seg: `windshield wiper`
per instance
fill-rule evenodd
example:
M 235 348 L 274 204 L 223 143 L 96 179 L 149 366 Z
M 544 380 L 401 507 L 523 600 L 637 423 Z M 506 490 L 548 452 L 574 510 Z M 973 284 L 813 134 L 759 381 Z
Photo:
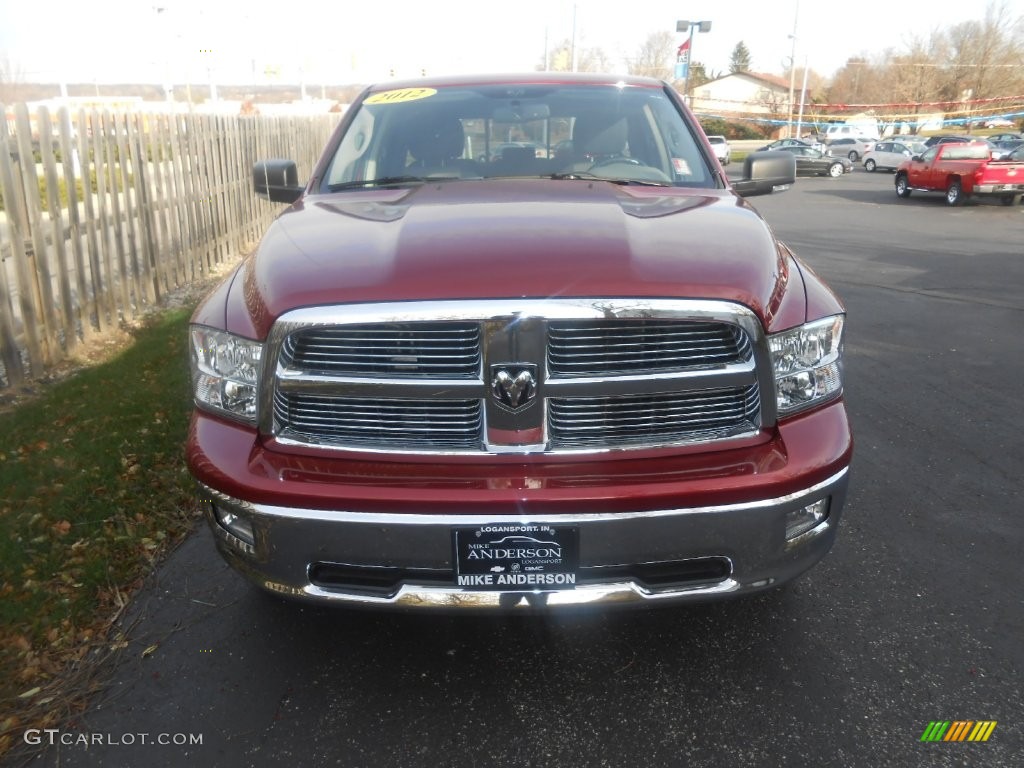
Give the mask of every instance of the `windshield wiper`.
M 329 185 L 328 189 L 333 192 L 354 188 L 367 188 L 380 187 L 404 184 L 421 184 L 436 180 L 444 180 L 456 177 L 438 177 L 438 179 L 421 177 L 408 175 L 402 176 L 395 176 L 364 180 L 357 180 L 337 183 Z
M 552 174 L 548 178 L 555 180 L 571 180 L 575 179 L 598 180 L 619 185 L 631 185 L 665 187 L 672 187 L 673 183 L 659 181 L 609 177 L 599 175 L 588 172 L 565 172 Z

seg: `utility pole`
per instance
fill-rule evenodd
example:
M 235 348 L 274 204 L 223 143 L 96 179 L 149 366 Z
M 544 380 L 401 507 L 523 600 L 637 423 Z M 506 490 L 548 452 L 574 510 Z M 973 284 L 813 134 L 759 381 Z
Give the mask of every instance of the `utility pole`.
M 787 129 L 787 137 L 792 137 L 793 133 L 794 93 L 795 83 L 795 51 L 797 39 L 797 33 L 799 10 L 799 0 L 796 0 L 796 5 L 794 19 L 793 31 L 790 36 L 792 43 L 790 61 L 790 80 Z
M 576 48 L 576 36 L 577 14 L 577 6 L 574 2 L 573 9 L 572 36 L 571 37 L 571 49 L 570 53 L 571 59 L 571 71 L 576 73 L 577 69 Z
M 805 103 L 807 90 L 808 74 L 808 64 L 809 56 L 805 54 L 805 61 L 803 77 L 803 81 L 800 101 L 799 114 L 797 125 L 797 136 L 799 137 L 802 131 Z

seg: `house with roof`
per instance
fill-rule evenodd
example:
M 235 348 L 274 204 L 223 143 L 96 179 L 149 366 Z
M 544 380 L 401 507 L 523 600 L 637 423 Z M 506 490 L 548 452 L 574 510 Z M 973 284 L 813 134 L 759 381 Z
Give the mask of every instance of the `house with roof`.
M 789 80 L 773 75 L 749 72 L 736 72 L 709 81 L 692 89 L 691 107 L 699 115 L 731 116 L 736 115 L 761 115 L 785 118 L 789 110 Z M 800 84 L 796 83 L 794 94 L 794 112 L 798 107 L 801 96 Z M 810 102 L 809 93 L 805 101 Z

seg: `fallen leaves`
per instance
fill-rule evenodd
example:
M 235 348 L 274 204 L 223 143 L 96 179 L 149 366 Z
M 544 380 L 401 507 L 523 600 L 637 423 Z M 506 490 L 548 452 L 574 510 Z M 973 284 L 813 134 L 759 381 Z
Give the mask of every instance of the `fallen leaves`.
M 0 755 L 10 745 L 11 727 L 44 727 L 68 717 L 96 684 L 96 660 L 108 658 L 127 647 L 126 627 L 110 632 L 166 545 L 178 540 L 194 523 L 193 487 L 184 468 L 181 449 L 189 407 L 187 371 L 177 351 L 186 335 L 187 313 L 140 331 L 138 342 L 96 368 L 83 371 L 13 409 L 0 411 L 0 434 L 6 436 L 0 458 L 0 485 L 4 490 L 0 513 L 0 711 Z M 132 374 L 140 369 L 154 372 L 146 386 L 137 383 Z

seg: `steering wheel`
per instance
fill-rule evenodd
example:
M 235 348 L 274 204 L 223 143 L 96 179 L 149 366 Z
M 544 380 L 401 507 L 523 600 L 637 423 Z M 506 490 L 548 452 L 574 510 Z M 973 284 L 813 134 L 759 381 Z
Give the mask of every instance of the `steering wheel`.
M 643 163 L 637 159 L 623 156 L 613 156 L 596 162 L 591 165 L 591 168 L 599 168 L 607 165 L 616 164 L 643 165 Z

